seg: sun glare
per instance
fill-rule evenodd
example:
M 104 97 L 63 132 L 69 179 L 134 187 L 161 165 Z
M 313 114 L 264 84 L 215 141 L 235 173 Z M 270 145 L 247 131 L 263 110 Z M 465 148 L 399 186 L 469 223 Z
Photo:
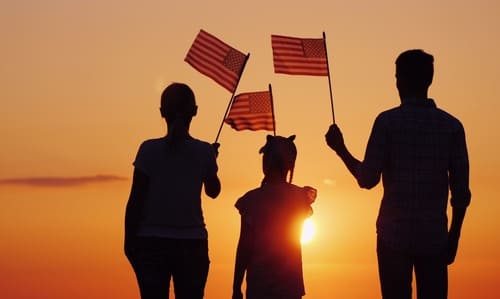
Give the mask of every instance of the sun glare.
M 304 222 L 302 230 L 301 241 L 302 244 L 309 243 L 313 238 L 315 234 L 315 227 L 313 221 L 309 218 L 304 221 Z

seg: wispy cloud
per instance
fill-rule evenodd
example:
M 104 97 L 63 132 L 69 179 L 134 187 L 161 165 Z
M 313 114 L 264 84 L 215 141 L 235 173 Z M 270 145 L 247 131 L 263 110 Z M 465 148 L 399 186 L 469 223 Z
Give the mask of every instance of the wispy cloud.
M 330 186 L 336 186 L 336 180 L 331 179 L 329 178 L 325 178 L 323 181 L 324 184 Z
M 97 175 L 93 176 L 65 177 L 31 177 L 9 178 L 0 179 L 0 185 L 19 185 L 47 187 L 67 187 L 85 185 L 90 184 L 111 182 L 128 180 L 128 178 L 120 176 L 112 175 Z

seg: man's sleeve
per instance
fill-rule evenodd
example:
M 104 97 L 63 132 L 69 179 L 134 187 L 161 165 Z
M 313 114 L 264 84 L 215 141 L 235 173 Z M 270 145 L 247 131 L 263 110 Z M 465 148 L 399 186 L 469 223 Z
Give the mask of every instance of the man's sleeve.
M 458 208 L 465 208 L 470 204 L 471 194 L 469 187 L 469 162 L 464 129 L 461 123 L 453 136 L 451 148 L 451 158 L 449 170 L 449 180 L 451 195 L 451 206 Z
M 360 187 L 368 189 L 372 188 L 377 185 L 380 180 L 381 172 L 387 156 L 387 134 L 383 119 L 380 114 L 375 121 L 372 130 L 367 146 L 364 159 L 360 165 L 356 173 L 356 178 Z

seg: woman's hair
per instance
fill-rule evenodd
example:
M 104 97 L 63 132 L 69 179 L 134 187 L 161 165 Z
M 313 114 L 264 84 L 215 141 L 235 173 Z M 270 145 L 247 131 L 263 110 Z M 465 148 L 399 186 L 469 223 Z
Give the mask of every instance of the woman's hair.
M 194 93 L 188 85 L 181 83 L 173 83 L 166 87 L 161 96 L 161 105 L 160 109 L 162 117 L 164 117 L 167 123 L 168 128 L 167 143 L 174 145 L 186 138 L 187 133 L 192 117 L 196 115 L 197 109 Z
M 195 96 L 193 92 L 189 86 L 185 84 L 181 83 L 173 83 L 166 87 L 161 96 L 161 108 L 162 116 L 166 118 L 167 122 L 172 124 L 176 121 L 180 119 L 185 120 L 190 120 L 195 113 L 196 109 L 196 105 Z
M 287 173 L 290 171 L 290 176 L 289 181 L 291 184 L 297 154 L 297 150 L 294 143 L 295 135 L 289 136 L 290 137 L 274 136 L 268 135 L 266 143 L 260 150 L 259 153 L 263 153 L 263 162 L 264 174 L 267 175 L 267 172 L 272 169 L 277 170 L 286 178 Z M 265 176 L 263 184 L 267 181 Z

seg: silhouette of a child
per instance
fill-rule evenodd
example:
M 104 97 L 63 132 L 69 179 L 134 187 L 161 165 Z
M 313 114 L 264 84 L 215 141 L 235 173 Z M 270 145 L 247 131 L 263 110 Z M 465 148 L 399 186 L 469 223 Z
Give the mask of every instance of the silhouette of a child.
M 235 205 L 241 215 L 241 230 L 236 257 L 232 299 L 244 298 L 240 289 L 246 271 L 246 299 L 252 299 L 297 299 L 305 295 L 302 267 L 302 259 L 300 237 L 301 228 L 305 219 L 312 214 L 311 205 L 316 197 L 316 190 L 310 187 L 299 187 L 291 183 L 297 151 L 294 142 L 295 136 L 285 137 L 268 135 L 266 144 L 260 151 L 263 155 L 263 171 L 265 176 L 260 187 L 250 191 L 240 198 Z M 289 172 L 290 182 L 286 181 Z

